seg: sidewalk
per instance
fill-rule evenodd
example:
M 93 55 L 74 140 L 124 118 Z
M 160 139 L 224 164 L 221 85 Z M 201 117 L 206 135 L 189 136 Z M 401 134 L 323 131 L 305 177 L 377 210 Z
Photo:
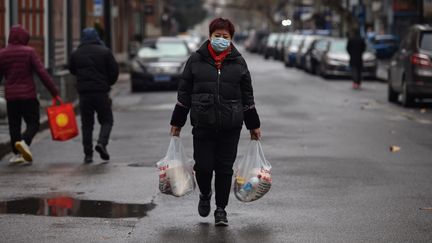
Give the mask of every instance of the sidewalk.
M 10 139 L 7 118 L 3 119 L 0 119 L 0 159 L 1 159 L 9 153 L 11 152 Z M 38 132 L 44 131 L 44 130 L 49 128 L 48 124 L 48 120 L 46 114 L 46 106 L 41 105 L 40 113 L 41 115 L 40 127 L 40 131 Z M 121 73 L 119 77 L 118 82 L 123 82 L 128 80 L 129 79 L 129 75 L 125 73 Z M 76 111 L 76 115 L 79 116 L 79 110 L 77 109 L 78 101 L 74 101 L 76 102 L 73 102 Z M 114 89 L 111 94 L 112 96 L 116 96 L 116 92 Z M 23 129 L 25 129 L 25 125 L 23 122 Z M 48 100 L 47 102 L 42 102 L 48 104 L 49 104 Z

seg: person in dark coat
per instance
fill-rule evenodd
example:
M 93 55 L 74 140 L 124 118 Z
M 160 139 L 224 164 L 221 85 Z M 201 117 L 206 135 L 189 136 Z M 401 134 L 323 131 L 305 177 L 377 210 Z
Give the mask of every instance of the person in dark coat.
M 36 53 L 35 49 L 29 46 L 30 35 L 21 25 L 16 25 L 11 28 L 9 35 L 8 44 L 6 48 L 0 50 L 0 82 L 5 77 L 5 96 L 7 103 L 7 111 L 11 144 L 14 155 L 10 160 L 10 164 L 24 163 L 30 165 L 33 159 L 29 147 L 34 137 L 39 130 L 40 120 L 40 109 L 35 82 L 33 76 L 35 72 L 38 75 L 44 85 L 55 99 L 60 99 L 58 95 L 58 91 L 51 77 L 46 70 L 43 63 Z M 26 130 L 21 134 L 21 129 L 22 119 L 26 124 Z
M 359 89 L 361 85 L 362 80 L 363 62 L 362 56 L 366 48 L 366 45 L 363 39 L 360 35 L 359 31 L 353 31 L 350 38 L 349 39 L 347 45 L 347 52 L 349 53 L 350 57 L 350 65 L 352 73 L 353 83 L 353 88 L 355 89 Z
M 209 23 L 209 39 L 196 52 L 191 55 L 186 64 L 178 89 L 178 101 L 173 112 L 171 120 L 171 135 L 178 136 L 187 119 L 187 115 L 190 110 L 190 116 L 192 127 L 193 141 L 196 178 L 200 191 L 198 210 L 200 216 L 205 217 L 209 215 L 211 209 L 210 201 L 212 194 L 211 183 L 215 171 L 215 182 L 216 208 L 214 213 L 216 225 L 228 225 L 227 214 L 225 210 L 229 197 L 233 172 L 233 164 L 236 158 L 238 144 L 243 122 L 250 131 L 251 138 L 257 140 L 261 137 L 259 117 L 255 107 L 251 77 L 245 60 L 231 42 L 234 34 L 234 26 L 228 19 L 218 18 Z
M 69 64 L 69 70 L 77 79 L 77 86 L 79 97 L 81 115 L 83 144 L 85 157 L 84 163 L 93 163 L 93 145 L 92 138 L 95 112 L 101 126 L 98 140 L 95 149 L 100 155 L 101 159 L 108 161 L 110 156 L 106 148 L 108 143 L 113 124 L 113 116 L 109 94 L 111 87 L 117 81 L 119 73 L 118 65 L 111 51 L 104 44 L 101 40 L 97 32 L 94 28 L 87 28 L 82 31 L 81 43 L 78 48 L 72 53 Z

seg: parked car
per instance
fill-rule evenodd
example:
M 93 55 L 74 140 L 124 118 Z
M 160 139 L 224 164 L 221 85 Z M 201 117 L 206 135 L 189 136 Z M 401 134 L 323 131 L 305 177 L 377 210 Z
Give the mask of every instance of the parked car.
M 131 84 L 131 88 L 133 92 L 147 89 L 154 86 L 176 88 L 181 77 L 185 63 L 190 53 L 187 44 L 181 39 L 177 37 L 161 37 L 153 39 L 148 39 L 144 41 L 135 58 L 131 62 L 130 66 Z
M 278 33 L 271 33 L 268 38 L 263 54 L 265 59 L 267 59 L 270 57 L 274 56 L 274 55 L 276 48 L 276 44 L 280 34 Z
M 295 34 L 291 33 L 289 33 L 286 37 L 283 43 L 282 43 L 281 60 L 283 62 L 285 61 L 285 57 L 287 53 L 286 52 L 288 51 L 288 47 L 292 39 Z
M 328 47 L 321 59 L 318 69 L 320 75 L 326 78 L 333 76 L 341 76 L 346 77 L 351 75 L 351 69 L 349 63 L 350 57 L 346 49 L 348 40 L 344 38 L 333 38 L 335 39 L 330 39 Z M 374 78 L 375 76 L 377 63 L 376 58 L 372 51 L 368 50 L 363 53 L 363 70 L 362 74 L 364 78 L 365 77 Z
M 321 61 L 323 56 L 327 50 L 329 45 L 330 40 L 328 38 L 324 37 L 320 37 L 316 39 L 315 39 L 311 44 L 305 55 L 305 69 L 306 71 L 314 74 L 318 74 L 318 70 L 317 67 L 319 67 Z
M 290 41 L 285 47 L 284 58 L 284 62 L 286 67 L 293 66 L 296 64 L 297 54 L 300 45 L 304 37 L 305 36 L 299 35 L 293 35 Z
M 399 45 L 399 40 L 396 36 L 392 35 L 376 35 L 372 37 L 371 37 L 369 41 L 370 46 L 375 50 L 375 55 L 380 59 L 386 59 L 391 58 L 398 49 Z
M 258 53 L 263 49 L 262 47 L 262 43 L 265 38 L 269 35 L 268 32 L 264 31 L 258 31 L 252 30 L 249 36 L 244 43 L 245 45 L 246 50 L 252 53 Z
M 413 104 L 416 98 L 432 98 L 432 27 L 427 25 L 414 25 L 409 30 L 407 34 L 401 43 L 400 47 L 392 59 L 389 67 L 388 90 L 388 100 L 391 102 L 397 102 L 400 94 L 401 98 L 401 102 L 403 106 L 409 106 Z
M 284 47 L 283 49 L 286 39 L 292 34 L 288 33 L 282 33 L 279 38 L 276 44 L 275 59 L 278 60 L 283 60 L 284 52 Z
M 314 40 L 318 38 L 317 36 L 311 35 L 307 35 L 309 36 L 305 36 L 300 45 L 299 48 L 298 53 L 297 51 L 296 65 L 298 68 L 303 69 L 305 68 L 305 62 L 306 54 L 311 44 Z
M 204 37 L 199 35 L 193 34 L 181 34 L 183 35 L 178 35 L 179 38 L 185 41 L 190 51 L 196 51 L 200 46 L 205 39 Z

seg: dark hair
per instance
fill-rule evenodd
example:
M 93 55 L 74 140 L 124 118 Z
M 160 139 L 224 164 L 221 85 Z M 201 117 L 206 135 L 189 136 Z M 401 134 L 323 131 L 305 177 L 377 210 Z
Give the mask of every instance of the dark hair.
M 215 31 L 221 29 L 226 30 L 230 33 L 231 37 L 233 37 L 235 30 L 234 26 L 230 20 L 221 18 L 216 18 L 210 23 L 209 28 L 209 35 L 210 35 Z

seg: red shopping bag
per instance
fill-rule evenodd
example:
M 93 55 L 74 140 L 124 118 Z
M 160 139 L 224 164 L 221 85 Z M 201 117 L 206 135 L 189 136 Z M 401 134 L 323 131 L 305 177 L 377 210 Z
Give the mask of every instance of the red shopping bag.
M 52 106 L 48 107 L 47 110 L 48 119 L 52 137 L 53 140 L 63 141 L 68 140 L 78 135 L 78 129 L 75 115 L 73 105 L 70 103 L 64 103 L 59 99 L 61 105 L 56 105 L 56 99 L 53 99 L 53 103 Z

